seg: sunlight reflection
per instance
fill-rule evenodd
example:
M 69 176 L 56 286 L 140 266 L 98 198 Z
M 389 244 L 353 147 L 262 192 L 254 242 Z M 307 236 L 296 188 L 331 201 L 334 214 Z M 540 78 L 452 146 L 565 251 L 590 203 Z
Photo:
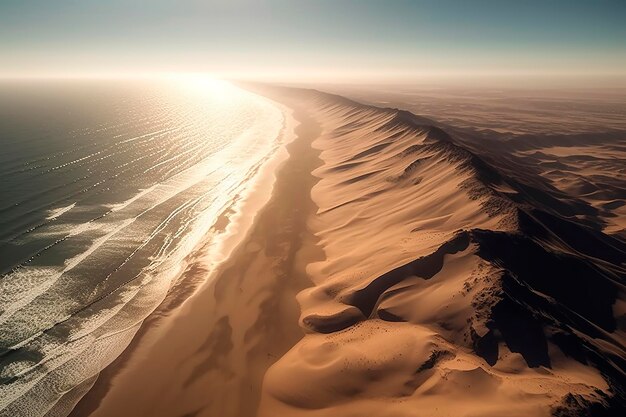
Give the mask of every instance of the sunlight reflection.
M 181 88 L 185 89 L 188 92 L 205 95 L 208 94 L 217 95 L 224 99 L 232 98 L 236 94 L 236 90 L 229 82 L 217 79 L 207 74 L 201 73 L 171 73 L 166 78 L 177 84 Z

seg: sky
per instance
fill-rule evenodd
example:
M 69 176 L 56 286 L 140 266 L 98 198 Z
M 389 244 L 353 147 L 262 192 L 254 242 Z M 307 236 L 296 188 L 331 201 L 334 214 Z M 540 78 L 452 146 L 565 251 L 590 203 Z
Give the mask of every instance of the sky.
M 139 74 L 170 72 L 207 72 L 225 78 L 352 81 L 445 78 L 543 78 L 576 82 L 596 81 L 622 83 L 626 81 L 626 0 L 515 0 L 386 0 L 289 0 L 246 1 L 184 0 L 170 1 L 72 0 L 0 0 L 0 76 Z

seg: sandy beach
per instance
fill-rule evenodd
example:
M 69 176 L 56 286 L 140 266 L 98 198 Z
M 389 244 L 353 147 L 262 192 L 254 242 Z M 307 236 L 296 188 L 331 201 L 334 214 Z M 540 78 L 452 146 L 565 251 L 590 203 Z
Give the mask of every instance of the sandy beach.
M 255 415 L 260 397 L 260 388 L 266 369 L 280 357 L 304 335 L 298 325 L 299 309 L 295 295 L 310 284 L 305 271 L 306 265 L 322 256 L 316 245 L 316 238 L 308 231 L 307 222 L 316 210 L 309 193 L 315 181 L 312 172 L 320 163 L 317 152 L 311 149 L 311 142 L 319 133 L 319 126 L 303 112 L 296 109 L 292 115 L 296 123 L 294 140 L 286 147 L 289 159 L 280 164 L 269 201 L 253 219 L 253 225 L 244 240 L 214 274 L 210 282 L 205 282 L 209 273 L 202 261 L 202 247 L 197 252 L 200 259 L 191 261 L 180 280 L 182 284 L 171 293 L 157 311 L 147 319 L 131 345 L 117 360 L 102 372 L 93 387 L 74 409 L 72 416 L 146 415 L 157 416 L 184 415 Z

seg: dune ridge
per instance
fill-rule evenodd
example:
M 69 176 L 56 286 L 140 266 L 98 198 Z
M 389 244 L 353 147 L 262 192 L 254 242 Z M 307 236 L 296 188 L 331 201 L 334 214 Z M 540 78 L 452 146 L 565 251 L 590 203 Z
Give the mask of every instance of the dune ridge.
M 327 416 L 504 415 L 615 415 L 625 409 L 624 291 L 626 242 L 567 217 L 568 205 L 577 201 L 562 199 L 540 186 L 542 179 L 522 172 L 517 176 L 475 153 L 473 148 L 428 119 L 400 110 L 370 106 L 314 90 L 285 89 L 268 93 L 287 103 L 297 101 L 321 127 L 321 134 L 313 143 L 324 163 L 312 173 L 319 179 L 311 193 L 318 210 L 307 222 L 326 258 L 308 265 L 307 272 L 314 285 L 298 294 L 304 338 L 267 370 L 264 380 L 259 415 Z

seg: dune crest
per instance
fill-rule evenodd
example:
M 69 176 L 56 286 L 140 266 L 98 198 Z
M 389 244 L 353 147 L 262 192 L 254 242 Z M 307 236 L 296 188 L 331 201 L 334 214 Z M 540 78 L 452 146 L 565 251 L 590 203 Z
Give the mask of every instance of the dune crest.
M 429 120 L 404 111 L 366 106 L 341 97 L 310 90 L 288 90 L 282 94 L 284 102 L 298 102 L 321 127 L 321 135 L 312 143 L 324 164 L 313 172 L 319 181 L 311 190 L 318 214 L 309 218 L 309 228 L 318 238 L 326 259 L 309 265 L 307 272 L 314 285 L 298 294 L 301 311 L 300 324 L 307 335 L 266 372 L 259 414 L 263 416 L 415 416 L 502 416 L 586 415 L 625 409 L 626 397 L 621 383 L 624 377 L 624 289 L 626 246 L 623 240 L 571 221 L 548 207 L 554 197 L 521 177 L 504 173 Z

